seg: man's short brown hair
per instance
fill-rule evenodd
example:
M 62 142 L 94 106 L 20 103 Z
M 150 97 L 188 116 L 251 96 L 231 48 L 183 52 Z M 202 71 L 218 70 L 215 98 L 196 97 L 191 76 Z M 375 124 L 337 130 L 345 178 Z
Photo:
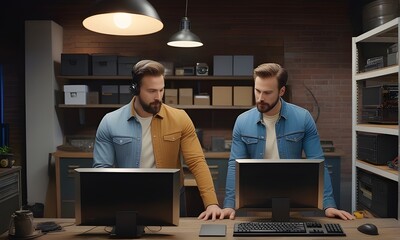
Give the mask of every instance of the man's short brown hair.
M 286 70 L 278 64 L 274 63 L 264 63 L 255 68 L 254 71 L 253 75 L 254 79 L 257 77 L 263 78 L 272 77 L 277 77 L 278 81 L 278 88 L 280 89 L 285 86 L 286 86 L 288 77 L 288 74 Z

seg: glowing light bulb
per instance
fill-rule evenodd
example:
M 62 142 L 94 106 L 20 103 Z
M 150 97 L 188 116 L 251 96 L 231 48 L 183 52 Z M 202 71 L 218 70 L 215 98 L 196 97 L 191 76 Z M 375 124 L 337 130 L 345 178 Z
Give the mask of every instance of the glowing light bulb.
M 115 13 L 113 17 L 114 22 L 117 27 L 122 29 L 126 29 L 127 28 L 131 25 L 132 21 L 132 20 L 129 14 L 127 13 Z

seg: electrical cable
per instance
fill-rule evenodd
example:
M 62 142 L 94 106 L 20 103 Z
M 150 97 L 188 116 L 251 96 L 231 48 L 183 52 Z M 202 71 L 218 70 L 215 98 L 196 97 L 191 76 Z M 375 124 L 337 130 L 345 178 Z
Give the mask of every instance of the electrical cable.
M 311 90 L 303 83 L 303 85 L 306 89 L 311 95 L 317 107 L 317 115 L 315 119 L 314 120 L 316 124 L 318 120 L 320 115 L 320 107 L 318 102 L 315 96 Z

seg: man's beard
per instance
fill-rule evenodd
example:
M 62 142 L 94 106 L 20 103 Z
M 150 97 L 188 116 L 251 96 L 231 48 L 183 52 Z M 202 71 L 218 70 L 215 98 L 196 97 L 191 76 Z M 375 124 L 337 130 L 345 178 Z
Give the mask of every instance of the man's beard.
M 141 106 L 143 110 L 154 115 L 158 113 L 160 111 L 161 107 L 161 101 L 157 100 L 148 104 L 146 104 L 138 95 L 138 99 Z
M 260 113 L 266 113 L 273 109 L 277 104 L 279 101 L 280 99 L 279 96 L 273 104 L 266 103 L 262 101 L 260 102 L 256 102 L 256 104 L 257 108 Z

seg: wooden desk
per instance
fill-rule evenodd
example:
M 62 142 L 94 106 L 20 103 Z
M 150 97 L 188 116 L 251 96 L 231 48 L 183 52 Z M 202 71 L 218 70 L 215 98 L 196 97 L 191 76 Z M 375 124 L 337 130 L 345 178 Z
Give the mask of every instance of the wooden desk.
M 322 223 L 340 223 L 344 231 L 348 236 L 344 237 L 268 237 L 268 239 L 326 239 L 363 239 L 398 240 L 400 235 L 400 222 L 395 219 L 359 219 L 350 221 L 346 221 L 335 219 L 323 218 L 308 218 L 311 220 L 318 221 Z M 146 234 L 139 239 L 167 239 L 182 240 L 203 239 L 198 236 L 201 224 L 223 224 L 227 225 L 227 232 L 226 237 L 214 238 L 203 238 L 206 239 L 250 239 L 250 237 L 233 237 L 233 226 L 235 222 L 239 222 L 255 220 L 251 218 L 239 218 L 233 221 L 231 220 L 220 220 L 213 222 L 209 221 L 205 222 L 194 218 L 181 218 L 180 222 L 178 227 L 163 227 L 160 232 L 149 233 L 150 231 L 146 228 Z M 64 231 L 50 233 L 40 237 L 40 240 L 63 239 L 109 239 L 109 235 L 105 232 L 104 227 L 78 226 L 73 225 L 75 219 L 35 219 L 37 222 L 42 221 L 55 221 L 64 227 Z M 357 231 L 358 226 L 367 222 L 375 224 L 378 228 L 380 235 L 374 236 L 366 235 Z M 0 236 L 0 240 L 7 239 L 7 234 L 5 233 Z M 266 239 L 266 237 L 251 237 L 251 239 Z M 150 227 L 153 231 L 157 231 L 160 227 Z M 109 231 L 112 228 L 108 227 Z

